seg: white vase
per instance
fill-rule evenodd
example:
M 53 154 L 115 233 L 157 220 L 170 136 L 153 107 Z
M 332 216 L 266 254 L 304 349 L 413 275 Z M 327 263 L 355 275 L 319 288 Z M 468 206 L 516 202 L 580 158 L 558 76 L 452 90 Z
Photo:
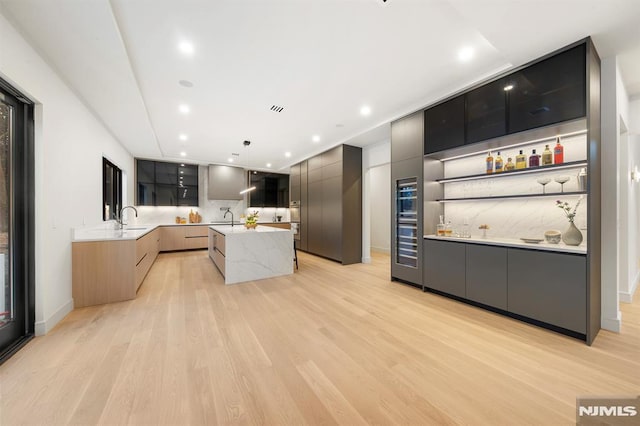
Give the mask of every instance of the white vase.
M 571 220 L 569 227 L 562 235 L 562 240 L 566 245 L 577 246 L 583 241 L 583 236 L 581 232 L 575 225 Z

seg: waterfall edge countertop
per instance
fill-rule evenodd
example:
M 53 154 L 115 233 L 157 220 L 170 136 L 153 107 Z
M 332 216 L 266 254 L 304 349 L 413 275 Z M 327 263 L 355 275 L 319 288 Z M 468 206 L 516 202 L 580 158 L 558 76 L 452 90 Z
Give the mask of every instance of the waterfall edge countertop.
M 214 225 L 229 226 L 231 229 L 230 222 L 205 222 L 201 223 L 177 224 L 174 223 L 162 224 L 135 224 L 127 225 L 122 229 L 114 229 L 112 224 L 106 224 L 90 228 L 76 228 L 72 230 L 72 242 L 86 242 L 109 241 L 132 240 L 137 240 L 155 229 L 159 227 L 194 226 L 209 226 Z M 241 223 L 234 223 L 234 227 L 244 227 Z
M 497 238 L 488 237 L 488 238 L 473 237 L 469 238 L 457 237 L 445 237 L 433 235 L 424 235 L 424 239 L 458 242 L 459 243 L 466 243 L 497 246 L 506 247 L 520 248 L 532 250 L 557 252 L 579 254 L 587 255 L 587 248 L 584 243 L 578 246 L 569 246 L 562 243 L 556 244 L 551 244 L 544 241 L 537 243 L 527 243 L 519 239 Z
M 209 256 L 223 276 L 225 284 L 233 284 L 285 275 L 293 274 L 293 235 L 292 230 L 258 225 L 256 229 L 248 229 L 243 226 L 215 226 L 209 226 Z

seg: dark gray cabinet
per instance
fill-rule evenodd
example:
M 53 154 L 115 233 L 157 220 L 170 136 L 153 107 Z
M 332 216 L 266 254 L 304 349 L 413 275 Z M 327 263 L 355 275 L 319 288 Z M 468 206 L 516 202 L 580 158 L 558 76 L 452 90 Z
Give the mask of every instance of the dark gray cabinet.
M 298 248 L 346 264 L 361 262 L 362 250 L 362 154 L 360 148 L 347 145 L 341 145 L 298 164 L 300 172 L 300 241 Z
M 505 79 L 499 79 L 475 89 L 466 94 L 466 138 L 465 143 L 472 143 L 505 135 L 507 131 L 506 102 L 507 93 Z
M 198 166 L 180 163 L 173 163 L 136 159 L 136 205 L 161 206 L 199 206 L 198 191 Z
M 264 207 L 289 208 L 289 175 L 256 171 L 249 171 L 249 180 L 250 186 L 255 186 L 256 189 L 248 192 L 248 201 L 249 207 Z
M 586 256 L 529 250 L 508 249 L 508 275 L 509 279 L 508 298 L 508 311 L 583 334 L 586 334 L 586 300 L 587 296 L 586 279 Z
M 298 249 L 308 251 L 308 213 L 309 209 L 308 204 L 308 187 L 307 164 L 306 160 L 298 164 L 300 165 L 300 224 L 299 229 L 300 237 Z
M 503 247 L 495 247 L 489 246 L 468 244 L 466 247 L 466 298 L 489 306 L 507 310 L 507 249 Z
M 301 198 L 301 173 L 300 175 L 301 167 L 300 163 L 290 167 L 290 180 L 289 178 L 290 185 L 289 198 L 289 202 L 295 202 L 299 203 Z
M 527 67 L 506 77 L 506 80 L 514 87 L 509 92 L 509 133 L 517 132 L 583 117 L 586 115 L 586 44 L 581 44 L 573 48 Z
M 425 111 L 425 123 L 424 152 L 427 154 L 441 151 L 461 146 L 465 144 L 465 96 L 461 95 L 430 108 Z
M 391 214 L 391 278 L 420 286 L 423 282 L 423 265 L 422 248 L 423 226 L 423 169 L 424 113 L 420 111 L 391 123 L 391 182 L 392 194 L 390 194 L 392 207 Z M 402 185 L 411 181 L 415 181 L 415 212 L 408 217 L 409 212 L 403 209 Z M 415 264 L 397 261 L 402 257 L 406 257 L 409 253 L 401 248 L 415 249 Z M 409 229 L 401 222 L 406 221 L 416 220 L 416 226 Z
M 424 240 L 423 248 L 424 258 L 424 271 L 423 286 L 444 292 L 448 294 L 464 298 L 466 295 L 465 244 L 461 243 L 445 241 Z

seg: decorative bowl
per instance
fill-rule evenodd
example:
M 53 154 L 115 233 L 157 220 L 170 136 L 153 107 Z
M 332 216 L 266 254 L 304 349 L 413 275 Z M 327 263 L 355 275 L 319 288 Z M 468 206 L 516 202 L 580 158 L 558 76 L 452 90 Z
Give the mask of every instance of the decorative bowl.
M 553 244 L 558 244 L 561 240 L 561 232 L 556 230 L 549 230 L 544 233 L 545 239 L 548 243 Z
M 256 223 L 245 223 L 245 227 L 248 229 L 254 229 L 256 228 L 258 224 Z

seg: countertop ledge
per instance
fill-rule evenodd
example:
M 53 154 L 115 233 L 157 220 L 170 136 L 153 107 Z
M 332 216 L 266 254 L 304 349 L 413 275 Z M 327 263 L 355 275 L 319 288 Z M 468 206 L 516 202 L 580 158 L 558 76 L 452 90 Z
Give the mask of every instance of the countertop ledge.
M 424 239 L 448 241 L 463 243 L 508 247 L 529 249 L 532 250 L 557 252 L 587 255 L 587 247 L 583 244 L 579 246 L 569 246 L 562 243 L 556 244 L 551 244 L 546 242 L 534 243 L 526 243 L 518 239 L 496 238 L 487 238 L 473 237 L 469 238 L 455 237 L 444 237 L 433 235 L 424 235 Z
M 89 228 L 77 228 L 72 230 L 72 242 L 87 242 L 110 241 L 117 241 L 136 240 L 140 238 L 159 227 L 192 226 L 204 226 L 208 227 L 212 225 L 219 225 L 230 226 L 230 222 L 200 222 L 202 223 L 178 224 L 173 223 L 153 224 L 134 224 L 126 225 L 123 230 L 118 229 L 114 229 L 107 224 Z M 240 222 L 234 222 L 234 226 L 241 226 Z
M 288 229 L 279 228 L 268 226 L 262 226 L 258 225 L 255 229 L 248 229 L 243 225 L 238 225 L 234 226 L 226 225 L 222 226 L 218 225 L 213 225 L 209 228 L 220 233 L 226 236 L 233 235 L 238 235 L 242 234 L 249 235 L 259 233 L 287 232 L 292 232 Z

